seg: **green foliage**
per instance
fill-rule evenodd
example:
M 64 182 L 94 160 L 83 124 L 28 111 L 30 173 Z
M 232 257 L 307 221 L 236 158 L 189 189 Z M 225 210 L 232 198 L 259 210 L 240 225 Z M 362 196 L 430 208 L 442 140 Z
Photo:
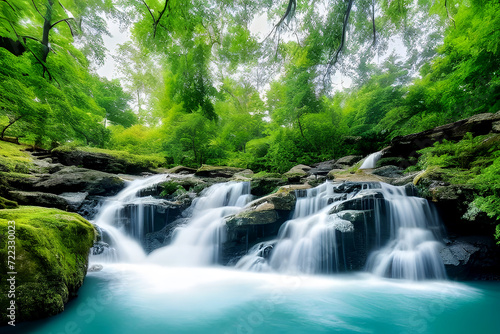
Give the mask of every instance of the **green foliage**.
M 173 194 L 177 191 L 182 189 L 183 191 L 184 189 L 184 187 L 176 182 L 170 181 L 162 183 L 159 185 L 162 190 L 160 196 L 165 197 L 167 197 Z
M 11 143 L 0 141 L 0 171 L 7 172 L 11 172 L 28 173 L 30 169 L 34 167 L 31 156 L 23 150 L 27 148 L 26 146 L 18 145 Z
M 500 220 L 500 135 L 497 134 L 473 137 L 469 132 L 461 141 L 457 142 L 443 141 L 443 143 L 437 143 L 433 146 L 419 151 L 422 155 L 416 165 L 416 169 L 424 169 L 435 174 L 433 178 L 439 173 L 438 179 L 455 184 L 468 184 L 474 186 L 477 192 L 476 196 L 469 206 L 468 215 L 472 217 L 479 212 L 485 212 L 488 216 L 494 220 Z

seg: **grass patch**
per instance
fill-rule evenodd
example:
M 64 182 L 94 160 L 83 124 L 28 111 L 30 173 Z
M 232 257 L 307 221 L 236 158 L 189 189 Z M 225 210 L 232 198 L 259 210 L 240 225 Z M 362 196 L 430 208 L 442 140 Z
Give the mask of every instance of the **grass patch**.
M 28 146 L 14 144 L 8 142 L 0 141 L 0 172 L 6 172 L 29 173 L 30 169 L 34 167 L 32 158 L 25 150 Z

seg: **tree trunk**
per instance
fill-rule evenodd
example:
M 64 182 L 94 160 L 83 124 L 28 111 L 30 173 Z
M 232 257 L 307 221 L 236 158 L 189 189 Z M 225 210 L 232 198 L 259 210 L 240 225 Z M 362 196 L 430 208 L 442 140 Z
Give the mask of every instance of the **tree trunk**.
M 312 144 L 305 136 L 303 132 L 303 130 L 302 126 L 300 122 L 300 114 L 297 118 L 297 120 L 299 128 L 301 135 L 308 144 L 316 151 L 316 149 L 315 145 Z
M 51 28 L 52 14 L 54 2 L 56 0 L 48 0 L 47 3 L 46 13 L 44 19 L 43 29 L 42 42 L 42 61 L 45 63 L 49 53 L 49 36 Z M 45 68 L 44 71 L 45 73 Z

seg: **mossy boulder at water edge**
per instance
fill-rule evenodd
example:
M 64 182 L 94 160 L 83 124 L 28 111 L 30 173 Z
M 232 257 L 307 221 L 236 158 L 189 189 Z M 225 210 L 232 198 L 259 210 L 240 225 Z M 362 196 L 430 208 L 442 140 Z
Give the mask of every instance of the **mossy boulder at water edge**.
M 25 206 L 17 209 L 10 209 L 0 210 L 0 241 L 1 267 L 7 270 L 1 270 L 2 293 L 0 297 L 1 317 L 1 325 L 6 325 L 10 320 L 5 311 L 13 299 L 15 302 L 15 323 L 43 318 L 57 314 L 64 310 L 64 306 L 71 298 L 76 296 L 78 290 L 82 284 L 87 270 L 89 250 L 93 243 L 95 235 L 94 227 L 79 215 L 55 209 Z M 14 253 L 8 253 L 9 227 L 14 225 L 11 221 L 15 222 L 15 258 L 8 257 Z M 9 295 L 10 284 L 5 283 L 12 277 L 15 277 L 15 296 Z M 12 276 L 7 274 L 7 272 L 17 272 Z

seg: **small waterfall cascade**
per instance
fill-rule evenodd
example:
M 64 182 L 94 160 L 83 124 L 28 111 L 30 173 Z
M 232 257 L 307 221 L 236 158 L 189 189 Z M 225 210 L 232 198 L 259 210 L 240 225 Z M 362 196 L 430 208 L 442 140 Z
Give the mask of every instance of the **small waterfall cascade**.
M 94 222 L 103 240 L 95 247 L 90 260 L 93 262 L 114 262 L 118 261 L 129 262 L 139 262 L 145 258 L 145 253 L 138 241 L 144 235 L 144 226 L 145 208 L 149 205 L 156 205 L 163 201 L 150 196 L 144 197 L 140 197 L 140 192 L 152 187 L 166 180 L 169 175 L 156 175 L 146 178 L 132 181 L 129 185 L 115 196 L 106 200 L 101 208 Z M 130 213 L 126 216 L 125 211 L 128 207 L 132 208 Z M 151 219 L 151 224 L 154 224 L 154 219 Z M 105 245 L 110 247 L 98 247 Z
M 365 158 L 362 164 L 359 169 L 371 169 L 375 168 L 376 164 L 381 157 L 382 156 L 382 152 L 379 151 L 371 154 Z
M 193 202 L 190 209 L 191 217 L 187 224 L 176 228 L 171 244 L 153 251 L 148 257 L 149 262 L 166 265 L 185 266 L 204 266 L 219 263 L 221 244 L 226 240 L 226 230 L 224 217 L 239 212 L 251 199 L 249 182 L 228 182 L 214 185 L 204 190 Z
M 303 193 L 297 192 L 297 199 L 294 217 L 282 225 L 277 239 L 255 245 L 236 265 L 237 268 L 254 271 L 271 271 L 312 274 L 364 269 L 378 276 L 415 280 L 426 279 L 446 279 L 444 267 L 439 254 L 441 227 L 439 217 L 426 200 L 418 197 L 408 195 L 406 187 L 397 187 L 382 183 L 364 183 L 353 186 L 328 182 L 313 189 L 309 189 Z
M 332 204 L 352 197 L 356 193 L 343 189 L 337 184 L 327 182 L 313 189 L 296 191 L 297 201 L 292 219 L 284 223 L 279 230 L 278 239 L 268 242 L 257 244 L 237 263 L 236 267 L 244 270 L 261 271 L 274 271 L 294 273 L 298 272 L 311 274 L 318 273 L 329 273 L 338 271 L 337 231 L 346 232 L 352 230 L 352 224 L 348 221 L 342 219 L 335 215 L 330 215 L 329 211 Z
M 382 191 L 388 207 L 391 238 L 385 246 L 371 253 L 366 264 L 367 270 L 379 276 L 414 280 L 429 279 L 446 279 L 445 269 L 439 251 L 441 245 L 438 241 L 441 236 L 441 224 L 437 212 L 431 208 L 426 200 L 421 198 L 407 195 L 404 187 L 398 187 L 382 184 Z

